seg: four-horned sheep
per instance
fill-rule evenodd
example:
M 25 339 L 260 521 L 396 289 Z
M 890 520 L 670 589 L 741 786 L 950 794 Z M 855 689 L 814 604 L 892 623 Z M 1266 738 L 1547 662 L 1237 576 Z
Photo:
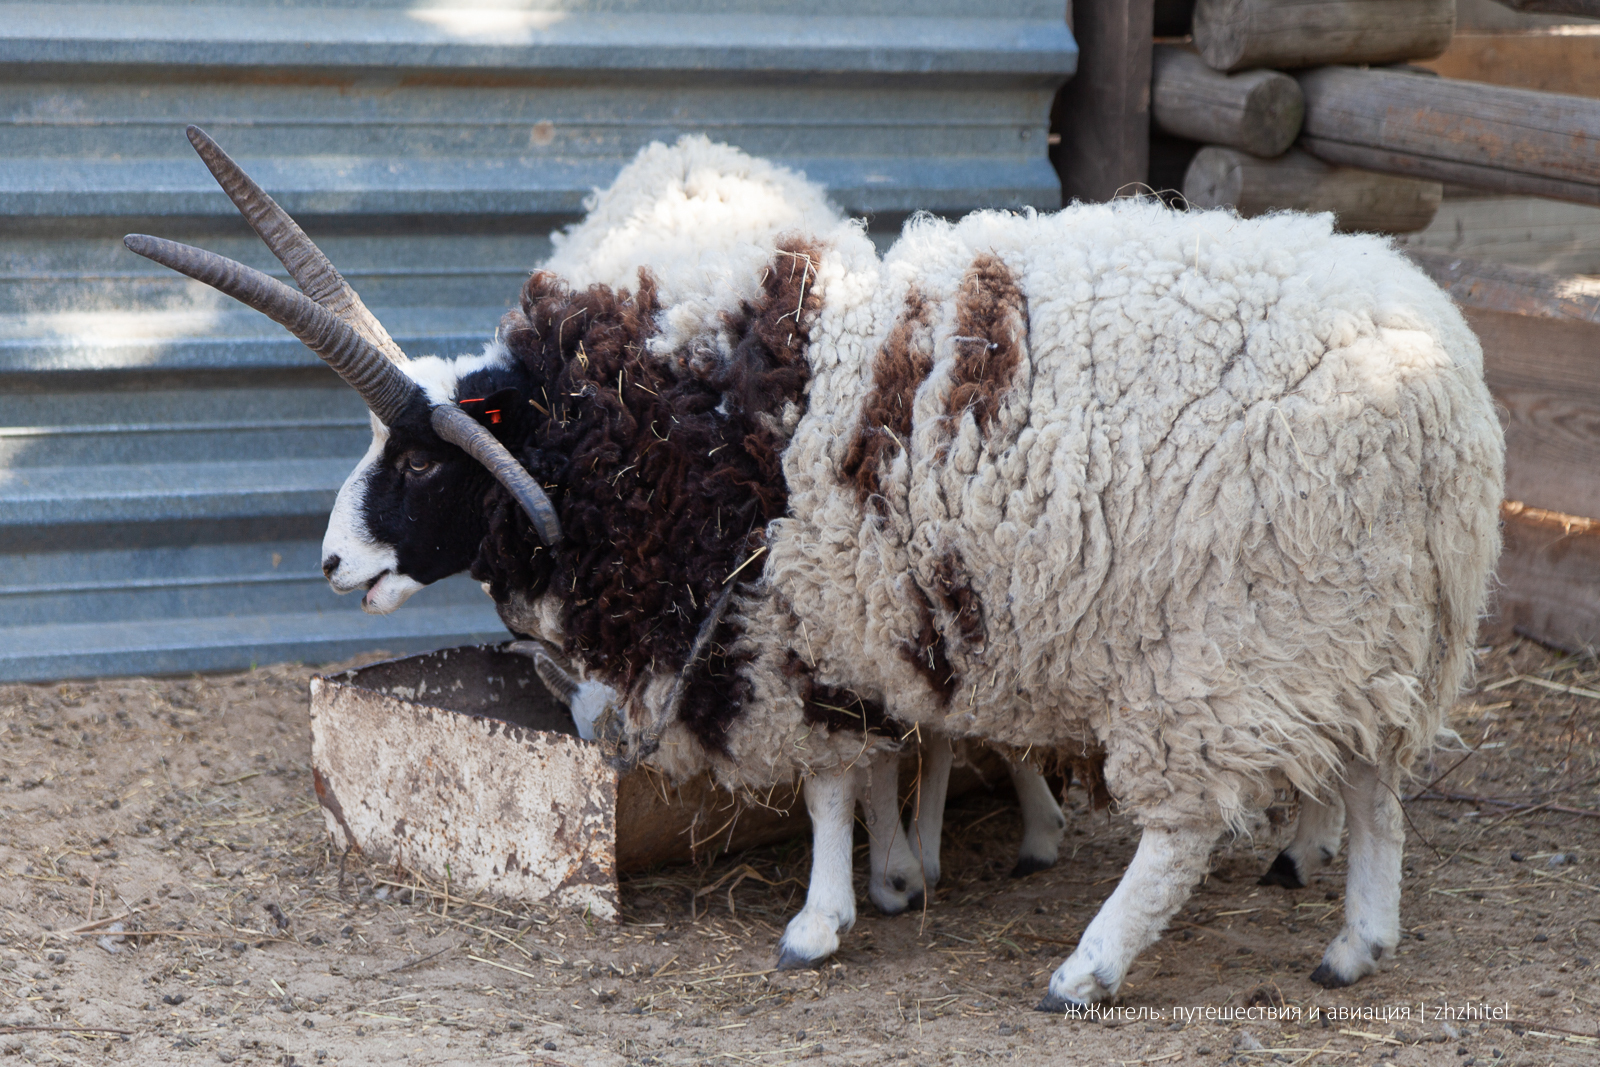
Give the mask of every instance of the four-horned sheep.
M 328 567 L 335 584 L 366 585 L 374 605 L 466 565 L 506 604 L 512 591 L 620 701 L 596 725 L 617 754 L 676 774 L 709 766 L 728 784 L 757 789 L 804 774 L 818 870 L 848 866 L 852 804 L 861 760 L 896 743 L 873 728 L 934 732 L 1092 768 L 1143 829 L 1129 869 L 1051 981 L 1044 1010 L 1108 998 L 1203 874 L 1214 843 L 1285 787 L 1345 813 L 1350 835 L 1346 922 L 1312 977 L 1330 987 L 1357 980 L 1397 943 L 1402 828 L 1395 786 L 1431 743 L 1465 675 L 1498 539 L 1503 445 L 1473 336 L 1448 298 L 1380 238 L 1334 235 L 1328 216 L 1239 217 L 1130 201 L 1045 214 L 980 212 L 955 223 L 918 216 L 882 258 L 856 223 L 821 225 L 779 239 L 731 314 L 677 313 L 663 297 L 678 266 L 668 256 L 631 291 L 535 272 L 485 355 L 399 369 L 349 287 L 307 297 L 216 256 L 138 236 L 130 246 L 272 314 L 341 372 L 374 411 L 376 438 L 343 517 L 361 536 Z M 782 939 L 786 963 L 824 958 L 854 918 L 854 897 L 815 880 Z M 476 515 L 469 560 L 409 557 L 404 545 L 463 514 Z M 482 468 L 448 481 L 432 476 L 464 452 Z

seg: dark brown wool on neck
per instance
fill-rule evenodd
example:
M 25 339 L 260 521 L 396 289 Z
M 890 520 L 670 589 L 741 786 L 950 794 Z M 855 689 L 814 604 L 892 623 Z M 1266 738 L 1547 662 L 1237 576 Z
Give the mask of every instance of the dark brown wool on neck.
M 804 358 L 809 320 L 820 305 L 811 289 L 819 259 L 815 247 L 793 240 L 780 246 L 755 300 L 727 318 L 726 326 L 735 343 L 732 358 L 712 362 L 656 357 L 645 352 L 659 307 L 654 281 L 643 271 L 636 295 L 597 285 L 576 293 L 551 274 L 538 272 L 526 284 L 519 307 L 502 321 L 501 338 L 531 375 L 528 432 L 509 447 L 548 490 L 565 534 L 561 545 L 544 549 L 510 496 L 496 485 L 491 524 L 472 571 L 501 603 L 513 587 L 537 597 L 549 588 L 562 597 L 566 649 L 623 693 L 631 693 L 653 673 L 678 671 L 711 603 L 735 569 L 763 542 L 766 525 L 787 510 L 779 421 L 787 403 L 801 404 L 810 372 Z M 711 655 L 689 684 L 679 717 L 707 749 L 724 752 L 726 728 L 740 712 L 748 689 L 727 651 L 737 635 L 732 621 L 721 626 Z M 759 578 L 759 565 L 741 572 L 740 581 Z

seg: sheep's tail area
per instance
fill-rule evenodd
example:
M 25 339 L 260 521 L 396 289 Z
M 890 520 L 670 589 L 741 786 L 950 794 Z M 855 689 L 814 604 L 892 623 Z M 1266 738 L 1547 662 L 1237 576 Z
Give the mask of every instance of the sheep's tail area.
M 1445 432 L 1435 439 L 1435 449 L 1423 452 L 1423 483 L 1439 492 L 1429 511 L 1426 545 L 1436 571 L 1437 595 L 1434 671 L 1423 679 L 1424 720 L 1420 729 L 1401 732 L 1395 754 L 1400 769 L 1410 772 L 1442 738 L 1452 737 L 1445 729 L 1446 715 L 1472 680 L 1478 626 L 1488 607 L 1490 582 L 1502 545 L 1499 512 L 1504 493 L 1504 442 L 1492 399 L 1483 380 L 1481 348 L 1457 312 L 1459 331 L 1447 330 L 1441 342 L 1453 358 L 1449 373 L 1442 375 L 1437 396 Z

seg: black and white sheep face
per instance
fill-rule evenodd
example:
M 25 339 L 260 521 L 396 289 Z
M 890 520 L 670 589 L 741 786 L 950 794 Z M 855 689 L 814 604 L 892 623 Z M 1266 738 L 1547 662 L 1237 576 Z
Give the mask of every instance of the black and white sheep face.
M 371 614 L 391 613 L 422 587 L 469 568 L 488 525 L 480 501 L 495 481 L 481 463 L 439 437 L 429 422 L 429 406 L 453 401 L 493 428 L 516 425 L 521 395 L 513 383 L 518 374 L 502 347 L 490 344 L 484 355 L 447 361 L 429 357 L 408 362 L 403 369 L 422 389 L 422 398 L 389 427 L 373 418 L 374 441 L 339 491 L 323 542 L 323 571 L 334 591 L 343 594 L 365 587 L 362 609 Z

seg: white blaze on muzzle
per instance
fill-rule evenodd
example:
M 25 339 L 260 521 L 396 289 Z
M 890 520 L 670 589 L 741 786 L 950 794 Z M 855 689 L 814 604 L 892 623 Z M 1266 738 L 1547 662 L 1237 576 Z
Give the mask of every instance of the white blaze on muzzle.
M 368 589 L 362 600 L 362 609 L 369 614 L 386 614 L 395 610 L 424 585 L 398 572 L 398 557 L 395 547 L 378 541 L 367 528 L 364 517 L 364 506 L 371 473 L 381 461 L 389 430 L 373 416 L 373 441 L 338 493 L 324 538 L 322 552 L 325 574 L 333 590 L 341 595 L 362 588 Z

